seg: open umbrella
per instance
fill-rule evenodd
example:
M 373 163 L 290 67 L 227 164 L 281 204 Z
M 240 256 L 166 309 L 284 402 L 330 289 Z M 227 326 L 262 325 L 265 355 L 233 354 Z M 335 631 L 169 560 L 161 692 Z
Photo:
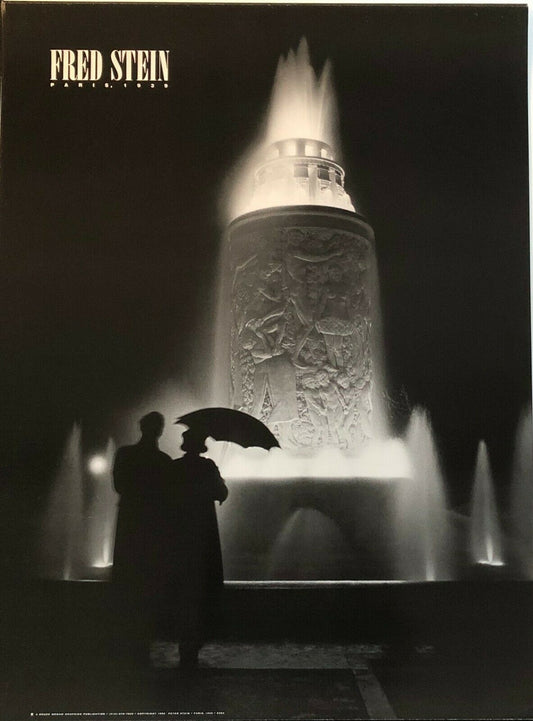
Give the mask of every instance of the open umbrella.
M 204 439 L 209 436 L 218 441 L 228 441 L 236 443 L 244 447 L 256 446 L 268 450 L 274 447 L 279 447 L 279 443 L 267 426 L 257 419 L 246 413 L 232 409 L 221 407 L 211 407 L 197 410 L 179 417 L 175 422 L 185 425 L 195 434 L 201 435 Z

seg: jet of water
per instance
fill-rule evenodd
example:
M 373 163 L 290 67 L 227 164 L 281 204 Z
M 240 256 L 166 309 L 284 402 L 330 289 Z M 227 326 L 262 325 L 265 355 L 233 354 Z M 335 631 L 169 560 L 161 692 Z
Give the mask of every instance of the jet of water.
M 337 145 L 335 95 L 332 84 L 330 62 L 326 62 L 321 73 L 317 76 L 311 64 L 307 40 L 303 37 L 296 52 L 291 49 L 286 57 L 281 56 L 278 63 L 268 113 L 266 140 L 268 144 L 281 140 L 295 138 L 305 138 L 325 142 L 335 150 Z
M 42 524 L 40 544 L 41 566 L 41 575 L 47 578 L 70 580 L 77 578 L 81 560 L 80 555 L 83 514 L 83 479 L 81 445 L 81 429 L 79 424 L 75 423 L 67 438 L 52 485 Z
M 87 517 L 86 533 L 87 555 L 88 565 L 97 568 L 110 567 L 113 561 L 114 540 L 118 498 L 118 494 L 114 491 L 112 477 L 112 469 L 116 447 L 113 440 L 109 438 L 101 468 L 94 470 L 90 473 L 90 480 L 92 487 L 91 500 Z
M 433 581 L 447 579 L 452 576 L 450 555 L 451 547 L 451 531 L 447 515 L 447 505 L 444 488 L 444 483 L 433 432 L 427 412 L 420 408 L 415 408 L 411 416 L 406 435 L 406 442 L 412 466 L 411 477 L 407 478 L 398 485 L 397 507 L 398 557 L 398 569 L 399 577 L 404 579 Z
M 496 566 L 503 565 L 503 543 L 494 491 L 494 486 L 487 447 L 484 441 L 480 441 L 478 447 L 471 503 L 470 534 L 470 554 L 474 563 L 478 563 Z
M 522 413 L 517 427 L 512 468 L 510 513 L 511 519 L 511 530 L 518 564 L 523 575 L 529 579 L 533 579 L 533 437 L 532 412 L 530 407 Z
M 351 198 L 344 190 L 344 181 L 339 185 L 342 169 L 333 159 L 339 160 L 340 148 L 338 129 L 336 99 L 331 77 L 331 66 L 328 60 L 317 76 L 311 63 L 307 41 L 303 37 L 295 53 L 293 49 L 279 59 L 266 119 L 256 139 L 228 177 L 222 204 L 225 223 L 254 210 L 286 205 L 315 204 L 354 210 Z M 272 182 L 261 182 L 257 176 L 263 166 L 279 156 L 280 150 L 272 144 L 284 142 L 288 160 L 270 168 Z M 295 178 L 293 166 L 296 156 L 315 156 L 307 171 L 313 178 Z M 297 138 L 304 143 L 298 150 Z M 321 172 L 321 181 L 314 176 Z M 334 180 L 336 171 L 339 176 Z

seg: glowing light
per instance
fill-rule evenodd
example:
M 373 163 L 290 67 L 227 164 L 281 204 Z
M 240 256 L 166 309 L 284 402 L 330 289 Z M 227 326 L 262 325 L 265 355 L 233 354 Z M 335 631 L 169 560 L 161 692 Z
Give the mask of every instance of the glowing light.
M 118 497 L 114 490 L 110 471 L 112 467 L 116 449 L 114 441 L 109 439 L 104 456 L 94 456 L 91 460 L 94 468 L 93 473 L 96 477 L 93 483 L 92 501 L 89 506 L 87 532 L 87 546 L 90 565 L 94 568 L 108 568 L 113 562 L 115 528 Z
M 91 457 L 88 463 L 88 467 L 91 473 L 98 475 L 104 474 L 108 470 L 109 466 L 107 459 L 103 456 L 99 455 L 94 455 L 96 456 Z

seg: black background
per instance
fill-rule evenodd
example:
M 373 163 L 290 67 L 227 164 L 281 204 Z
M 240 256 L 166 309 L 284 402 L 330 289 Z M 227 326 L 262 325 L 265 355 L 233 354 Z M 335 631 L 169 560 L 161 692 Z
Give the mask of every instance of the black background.
M 161 383 L 173 379 L 199 394 L 208 379 L 209 327 L 215 318 L 214 289 L 223 225 L 219 200 L 228 173 L 256 135 L 267 106 L 278 57 L 307 37 L 315 69 L 331 58 L 339 107 L 340 131 L 348 190 L 375 230 L 380 276 L 387 370 L 396 432 L 404 430 L 409 408 L 421 403 L 431 414 L 453 505 L 468 501 L 477 442 L 487 440 L 501 501 L 506 504 L 513 436 L 520 412 L 530 400 L 530 321 L 529 294 L 526 6 L 277 6 L 7 5 L 3 18 L 2 197 L 2 463 L 7 513 L 21 516 L 44 496 L 57 455 L 73 420 L 82 420 L 86 449 L 99 448 L 111 432 L 120 441 L 134 439 L 136 419 L 123 415 Z M 49 87 L 49 48 L 97 48 L 107 55 L 112 48 L 161 48 L 170 50 L 170 88 Z

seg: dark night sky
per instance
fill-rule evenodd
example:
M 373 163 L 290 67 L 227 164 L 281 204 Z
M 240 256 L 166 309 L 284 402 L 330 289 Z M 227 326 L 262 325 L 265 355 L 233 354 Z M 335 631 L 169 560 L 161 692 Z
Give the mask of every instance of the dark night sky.
M 226 174 L 254 137 L 267 105 L 278 56 L 307 36 L 315 68 L 332 59 L 348 188 L 375 229 L 381 285 L 387 365 L 391 395 L 430 409 L 455 505 L 467 500 L 477 441 L 486 438 L 504 501 L 512 436 L 520 411 L 530 398 L 530 353 L 526 49 L 527 11 L 525 6 L 194 6 L 8 5 L 4 20 L 2 299 L 3 314 L 2 465 L 7 482 L 42 492 L 67 429 L 75 418 L 82 418 L 88 447 L 102 443 L 122 413 L 157 384 L 171 377 L 200 386 L 204 382 L 186 369 L 206 356 L 205 336 L 197 327 L 213 320 L 212 292 L 221 233 L 218 202 Z M 49 88 L 49 48 L 169 48 L 172 80 L 168 89 Z M 405 425 L 406 414 L 396 413 L 398 431 Z

